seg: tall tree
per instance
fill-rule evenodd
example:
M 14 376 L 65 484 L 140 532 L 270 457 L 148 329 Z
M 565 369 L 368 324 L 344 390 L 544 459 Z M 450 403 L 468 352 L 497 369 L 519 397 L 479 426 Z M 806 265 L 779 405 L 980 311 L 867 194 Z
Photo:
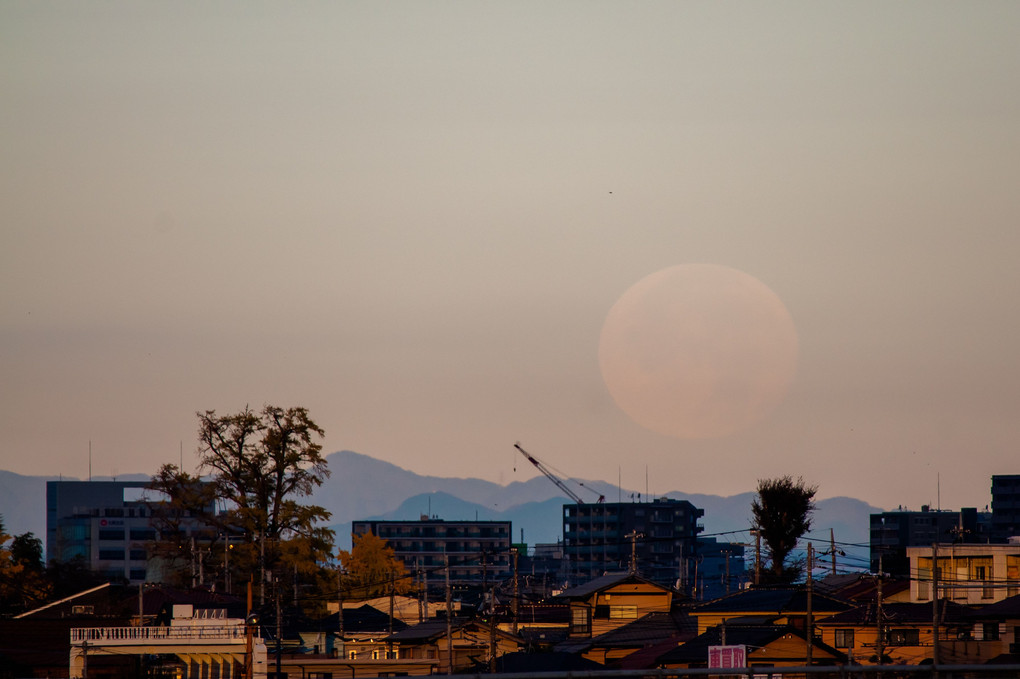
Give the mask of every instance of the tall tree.
M 818 486 L 806 485 L 801 477 L 794 479 L 789 475 L 775 478 L 758 480 L 757 495 L 752 502 L 752 510 L 754 525 L 766 547 L 770 563 L 769 571 L 764 574 L 766 581 L 777 583 L 790 583 L 799 576 L 801 570 L 798 566 L 786 564 L 788 556 L 796 546 L 798 540 L 811 528 L 811 514 L 814 509 L 814 498 Z
M 303 502 L 329 475 L 319 440 L 325 435 L 303 407 L 285 408 L 268 405 L 256 412 L 247 407 L 237 414 L 219 415 L 213 410 L 198 413 L 200 476 L 188 475 L 173 465 L 163 466 L 149 487 L 162 492 L 164 498 L 153 511 L 161 520 L 162 538 L 177 536 L 176 552 L 192 565 L 199 561 L 208 573 L 229 565 L 236 584 L 263 569 L 277 572 L 281 579 L 288 573 L 296 593 L 299 588 L 298 575 L 306 575 L 308 580 L 316 580 L 332 552 L 333 532 L 323 525 L 331 514 L 322 507 Z M 206 527 L 205 538 L 192 542 L 193 529 L 185 528 L 197 518 Z M 246 538 L 242 544 L 231 545 L 218 542 L 233 536 Z

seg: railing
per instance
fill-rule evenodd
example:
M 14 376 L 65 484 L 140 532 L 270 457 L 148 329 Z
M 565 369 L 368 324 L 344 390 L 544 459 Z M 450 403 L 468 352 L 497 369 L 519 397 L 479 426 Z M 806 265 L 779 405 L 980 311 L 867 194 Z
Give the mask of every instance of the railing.
M 204 641 L 213 642 L 230 642 L 243 643 L 246 637 L 244 624 L 232 624 L 220 626 L 175 626 L 71 628 L 70 633 L 70 641 L 72 645 L 84 642 L 100 642 L 120 644 L 143 643 L 170 643 Z

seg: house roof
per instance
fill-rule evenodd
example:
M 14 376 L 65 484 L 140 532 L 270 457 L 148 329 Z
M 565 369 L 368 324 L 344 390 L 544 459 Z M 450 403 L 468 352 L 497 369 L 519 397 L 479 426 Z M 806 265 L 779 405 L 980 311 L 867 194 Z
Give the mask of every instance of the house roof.
M 537 672 L 559 672 L 605 670 L 604 666 L 598 663 L 574 654 L 561 652 L 535 653 L 516 652 L 506 654 L 496 659 L 497 672 L 502 673 Z
M 356 608 L 343 608 L 343 625 L 345 633 L 388 632 L 390 628 L 390 616 L 372 606 L 366 604 Z M 324 618 L 319 621 L 319 628 L 339 632 L 339 613 L 334 613 Z M 392 628 L 394 632 L 407 629 L 408 625 L 395 616 L 392 622 Z
M 1020 618 L 1020 595 L 1016 595 L 991 604 L 986 605 L 976 610 L 972 610 L 967 614 L 969 618 L 986 619 L 1007 619 Z
M 748 612 L 781 614 L 802 613 L 807 610 L 807 591 L 802 588 L 782 587 L 784 588 L 753 588 L 740 591 L 693 607 L 694 614 L 709 613 L 725 613 Z M 832 597 L 822 593 L 814 592 L 812 596 L 812 608 L 816 611 L 843 611 L 852 608 L 851 604 L 843 600 Z
M 600 591 L 628 582 L 635 582 L 650 585 L 668 592 L 668 589 L 659 584 L 635 574 L 627 573 L 610 573 L 594 579 L 582 585 L 568 589 L 552 597 L 553 600 L 583 600 Z
M 873 601 L 877 598 L 878 584 L 875 576 L 868 574 L 855 573 L 847 574 L 829 575 L 819 580 L 816 584 L 816 591 L 838 598 L 856 602 L 865 601 Z M 910 589 L 910 579 L 901 578 L 885 579 L 882 584 L 882 594 L 885 599 Z
M 697 623 L 695 619 L 678 612 L 652 612 L 632 622 L 593 638 L 593 646 L 642 647 L 667 639 L 681 637 L 689 639 L 697 635 Z
M 903 603 L 887 603 L 882 606 L 882 617 L 885 625 L 908 624 L 918 625 L 931 624 L 933 611 L 931 603 Z M 845 625 L 875 625 L 877 608 L 873 603 L 861 606 L 829 616 L 815 623 L 822 626 Z M 943 623 L 958 624 L 966 622 L 970 608 L 951 601 L 944 601 L 941 605 L 941 616 Z
M 805 639 L 803 633 L 790 626 L 770 625 L 750 625 L 746 626 L 726 625 L 726 645 L 742 645 L 755 648 L 761 648 L 786 635 L 790 635 Z M 721 626 L 715 626 L 684 644 L 659 656 L 658 662 L 662 664 L 707 664 L 709 646 L 721 645 L 722 639 Z M 838 659 L 846 658 L 842 652 L 816 640 L 814 647 L 824 650 Z

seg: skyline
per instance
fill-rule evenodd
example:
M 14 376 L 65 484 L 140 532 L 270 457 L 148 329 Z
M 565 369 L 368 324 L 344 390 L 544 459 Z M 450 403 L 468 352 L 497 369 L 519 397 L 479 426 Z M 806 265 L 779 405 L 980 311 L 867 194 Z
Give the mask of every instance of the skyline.
M 194 469 L 198 411 L 303 405 L 326 433 L 323 452 L 351 450 L 424 474 L 481 478 L 503 484 L 537 475 L 512 448 L 515 443 L 570 476 L 649 489 L 727 495 L 753 490 L 756 479 L 789 474 L 819 486 L 819 497 L 852 496 L 878 506 L 984 506 L 993 475 L 1020 473 L 1013 461 L 1020 441 L 1020 311 L 1012 298 L 1020 288 L 1020 198 L 1014 186 L 1020 167 L 1020 47 L 1014 39 L 1020 8 L 1008 2 L 734 6 L 702 3 L 402 4 L 360 2 L 303 6 L 8 3 L 0 5 L 0 222 L 5 246 L 0 249 L 0 467 L 20 474 L 86 476 L 90 440 L 95 476 L 153 472 L 166 461 Z M 614 307 L 639 281 L 682 265 L 724 267 L 751 277 L 772 293 L 792 320 L 797 360 L 788 382 L 744 428 L 710 438 L 680 438 L 644 427 L 623 411 L 600 366 L 600 340 Z

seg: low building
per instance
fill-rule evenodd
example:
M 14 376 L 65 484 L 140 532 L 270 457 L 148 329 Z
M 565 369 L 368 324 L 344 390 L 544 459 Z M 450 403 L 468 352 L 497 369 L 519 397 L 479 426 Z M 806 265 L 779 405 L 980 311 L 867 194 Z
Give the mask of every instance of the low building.
M 392 634 L 385 642 L 392 644 L 395 660 L 421 660 L 438 661 L 438 672 L 450 674 L 467 670 L 481 671 L 489 667 L 490 662 L 506 654 L 517 652 L 520 648 L 520 641 L 517 637 L 477 620 L 461 619 L 433 619 Z
M 570 636 L 588 638 L 604 634 L 636 620 L 650 613 L 669 612 L 672 606 L 673 590 L 636 574 L 618 573 L 604 576 L 577 587 L 566 590 L 551 598 L 548 602 L 568 605 L 571 611 Z
M 938 586 L 938 596 L 959 603 L 970 605 L 990 604 L 1020 594 L 1020 544 L 943 544 L 933 546 L 907 548 L 912 577 L 910 601 L 915 602 L 925 602 L 932 600 L 934 585 Z M 937 561 L 937 581 L 933 580 L 932 564 Z

